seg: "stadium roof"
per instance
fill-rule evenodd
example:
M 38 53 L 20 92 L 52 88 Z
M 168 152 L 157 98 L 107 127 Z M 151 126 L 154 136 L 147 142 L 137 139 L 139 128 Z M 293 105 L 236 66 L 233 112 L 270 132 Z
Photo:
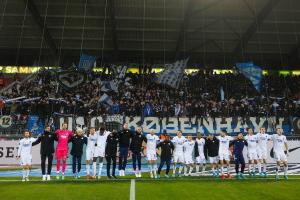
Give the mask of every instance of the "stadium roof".
M 33 64 L 52 65 L 59 63 L 65 65 L 78 61 L 81 52 L 96 55 L 101 59 L 103 54 L 103 62 L 109 62 L 164 63 L 171 62 L 179 58 L 190 57 L 190 63 L 198 63 L 202 65 L 227 66 L 242 61 L 253 61 L 262 66 L 300 66 L 299 56 L 300 48 L 300 0 L 295 0 L 0 0 L 0 64 L 29 65 Z

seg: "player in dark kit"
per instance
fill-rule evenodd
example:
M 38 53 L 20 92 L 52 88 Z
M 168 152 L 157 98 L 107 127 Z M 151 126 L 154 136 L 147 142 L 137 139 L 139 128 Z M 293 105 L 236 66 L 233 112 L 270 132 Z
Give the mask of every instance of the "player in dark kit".
M 44 133 L 40 135 L 36 141 L 32 144 L 33 146 L 38 144 L 41 143 L 40 151 L 41 159 L 42 179 L 44 181 L 50 181 L 51 177 L 52 164 L 54 151 L 54 141 L 57 140 L 55 134 L 50 131 L 50 126 L 46 126 L 44 130 Z M 45 162 L 46 164 L 46 159 L 48 159 L 47 174 L 46 176 L 46 167 Z
M 218 162 L 219 162 L 218 158 L 219 150 L 219 141 L 215 136 L 214 134 L 210 133 L 208 138 L 206 140 L 207 153 L 208 155 L 209 161 L 211 165 L 212 169 L 212 173 L 214 177 L 218 177 L 219 176 L 218 167 Z
M 72 146 L 71 153 L 70 153 L 72 156 L 72 166 L 74 177 L 75 179 L 80 178 L 79 174 L 81 170 L 81 162 L 83 151 L 83 146 L 87 144 L 87 137 L 83 136 L 83 130 L 81 129 L 77 129 L 77 134 L 74 136 L 70 138 L 70 142 L 72 142 Z M 77 168 L 77 172 L 76 169 L 76 167 Z M 76 166 L 77 164 L 77 167 Z
M 247 141 L 243 138 L 243 134 L 240 132 L 237 137 L 237 139 L 233 140 L 230 145 L 232 146 L 233 144 L 233 149 L 235 164 L 235 170 L 237 175 L 236 176 L 237 179 L 245 179 L 244 172 L 245 166 L 245 162 L 243 154 L 243 150 L 245 145 L 248 146 L 248 145 Z M 240 167 L 242 169 L 239 171 Z
M 115 178 L 116 178 L 115 174 L 116 164 L 117 148 L 119 140 L 118 135 L 116 131 L 114 131 L 108 135 L 106 142 L 105 154 L 107 165 L 106 163 L 107 171 L 107 176 L 110 180 L 111 177 Z M 111 163 L 112 161 L 112 176 L 110 175 L 110 171 Z
M 139 128 L 137 128 L 136 133 L 133 135 L 130 146 L 130 150 L 132 153 L 133 168 L 134 170 L 135 176 L 140 178 L 142 176 L 141 173 L 141 154 L 143 150 L 143 146 L 142 145 L 144 141 L 146 144 L 147 140 L 146 137 L 142 134 L 142 130 L 139 126 Z M 138 173 L 136 170 L 136 160 L 138 163 Z
M 127 163 L 128 154 L 130 143 L 130 139 L 132 138 L 133 134 L 128 128 L 128 123 L 125 123 L 123 127 L 124 129 L 121 131 L 120 131 L 118 135 L 119 139 L 119 152 L 120 150 L 119 159 L 119 176 L 125 176 L 125 170 Z
M 161 170 L 164 165 L 165 162 L 167 166 L 165 174 L 165 177 L 169 178 L 169 175 L 168 175 L 170 168 L 171 160 L 174 148 L 174 144 L 170 141 L 170 136 L 166 134 L 165 140 L 161 141 L 156 147 L 161 149 L 161 161 L 158 170 L 158 178 L 160 178 L 160 174 Z

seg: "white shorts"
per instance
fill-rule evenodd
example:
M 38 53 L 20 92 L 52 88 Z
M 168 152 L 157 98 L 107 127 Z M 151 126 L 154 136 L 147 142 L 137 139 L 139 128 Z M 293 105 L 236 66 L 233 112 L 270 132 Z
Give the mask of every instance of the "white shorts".
M 266 149 L 259 149 L 258 147 L 257 152 L 258 159 L 262 160 L 263 159 L 267 159 L 267 153 L 268 153 Z
M 176 153 L 175 155 L 174 153 L 174 158 L 173 162 L 178 163 L 184 163 L 184 157 L 183 153 Z
M 87 148 L 86 151 L 86 160 L 88 161 L 93 159 L 94 151 L 94 149 L 91 149 Z
M 97 147 L 99 146 L 95 147 L 94 153 L 93 157 L 105 157 L 105 148 L 101 147 Z
M 283 152 L 278 152 L 274 151 L 274 157 L 276 161 L 280 161 L 285 162 L 287 161 L 287 157 L 285 153 Z
M 230 159 L 230 155 L 228 151 L 226 152 L 219 152 L 219 160 L 224 160 L 229 161 Z
M 192 155 L 184 155 L 184 163 L 187 164 L 193 164 L 194 162 Z
M 148 152 L 146 153 L 147 159 L 148 161 L 153 160 L 157 160 L 157 156 L 156 152 Z
M 217 164 L 219 161 L 218 156 L 214 156 L 216 157 L 209 157 L 209 162 L 212 164 Z
M 248 159 L 252 161 L 255 160 L 257 160 L 258 156 L 257 158 L 257 152 L 255 151 L 252 151 L 248 152 Z
M 32 165 L 32 156 L 30 155 L 21 155 L 20 159 L 21 163 L 19 163 L 23 166 L 28 165 Z
M 196 163 L 199 164 L 206 164 L 206 160 L 204 154 L 200 154 L 197 158 L 196 156 Z

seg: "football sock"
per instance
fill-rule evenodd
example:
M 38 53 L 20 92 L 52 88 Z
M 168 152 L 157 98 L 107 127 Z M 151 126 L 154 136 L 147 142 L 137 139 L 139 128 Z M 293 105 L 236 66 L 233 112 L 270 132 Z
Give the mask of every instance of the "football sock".
M 87 175 L 90 175 L 90 164 L 86 164 L 86 169 Z
M 96 162 L 93 162 L 92 169 L 93 176 L 96 176 Z
M 56 169 L 57 173 L 59 173 L 60 169 L 60 160 L 57 160 Z
M 181 164 L 179 168 L 178 174 L 181 174 L 183 169 L 183 166 Z
M 284 166 L 284 175 L 288 175 L 288 166 Z
M 257 164 L 258 170 L 258 172 L 261 173 L 262 172 L 261 168 L 262 169 L 261 163 L 259 163 Z
M 276 172 L 276 176 L 280 175 L 279 174 L 280 166 L 277 165 Z
M 199 171 L 200 166 L 198 165 L 196 165 L 196 172 L 200 172 Z
M 27 177 L 26 176 L 26 170 L 24 168 L 22 171 L 23 178 Z
M 265 163 L 263 163 L 263 172 L 266 173 L 267 168 L 267 164 Z
M 66 160 L 63 160 L 62 165 L 62 173 L 64 174 L 66 167 Z
M 98 176 L 101 176 L 103 166 L 103 162 L 101 163 L 99 163 L 99 167 Z

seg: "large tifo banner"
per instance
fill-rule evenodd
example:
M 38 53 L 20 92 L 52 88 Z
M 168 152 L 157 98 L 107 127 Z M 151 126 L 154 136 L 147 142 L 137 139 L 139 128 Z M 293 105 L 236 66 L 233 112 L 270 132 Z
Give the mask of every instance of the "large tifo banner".
M 18 148 L 18 143 L 20 143 L 16 140 L 9 140 L 7 141 L 0 141 L 0 165 L 19 165 L 21 161 L 16 159 Z M 300 140 L 288 140 L 289 151 L 288 162 L 291 163 L 300 163 Z M 32 148 L 32 161 L 33 165 L 39 165 L 41 161 L 40 160 L 40 143 Z M 268 143 L 268 163 L 275 163 L 274 156 L 272 152 L 273 143 L 270 140 Z M 247 157 L 247 151 L 245 147 L 244 152 L 244 153 L 246 161 L 248 160 Z M 68 164 L 71 164 L 71 158 L 70 154 L 69 154 L 68 159 Z M 85 150 L 82 152 L 84 152 L 82 160 L 85 160 Z M 71 143 L 69 146 L 69 152 L 70 152 L 71 147 Z M 55 165 L 55 160 L 54 163 Z
M 117 115 L 112 116 L 106 116 L 105 118 L 100 116 L 91 118 L 89 124 L 94 127 L 97 123 L 108 122 L 117 122 L 122 124 L 127 121 L 131 130 L 135 130 L 137 127 L 142 126 L 144 133 L 149 133 L 152 128 L 158 135 L 164 131 L 173 135 L 177 130 L 181 130 L 185 134 L 192 134 L 196 135 L 198 132 L 206 134 L 213 133 L 219 134 L 221 130 L 225 130 L 229 133 L 237 133 L 241 131 L 244 133 L 247 127 L 253 128 L 254 132 L 258 132 L 260 127 L 265 127 L 268 133 L 273 133 L 276 128 L 283 128 L 284 132 L 288 134 L 293 130 L 295 134 L 300 134 L 300 118 L 295 118 L 291 119 L 287 118 L 280 118 L 276 119 L 271 117 L 269 118 L 260 117 L 262 118 L 255 117 L 251 117 L 247 120 L 243 120 L 239 118 L 194 118 L 189 119 L 184 117 L 180 118 L 175 118 L 171 117 L 168 119 L 165 118 L 161 120 L 156 117 L 145 117 L 143 121 L 141 117 L 135 117 L 131 118 L 127 117 L 123 118 L 124 117 Z M 86 126 L 85 122 L 84 117 L 77 117 L 75 120 L 77 126 L 81 127 Z M 68 127 L 74 127 L 74 121 L 70 116 L 68 119 Z M 59 121 L 61 125 L 65 118 L 60 118 Z

